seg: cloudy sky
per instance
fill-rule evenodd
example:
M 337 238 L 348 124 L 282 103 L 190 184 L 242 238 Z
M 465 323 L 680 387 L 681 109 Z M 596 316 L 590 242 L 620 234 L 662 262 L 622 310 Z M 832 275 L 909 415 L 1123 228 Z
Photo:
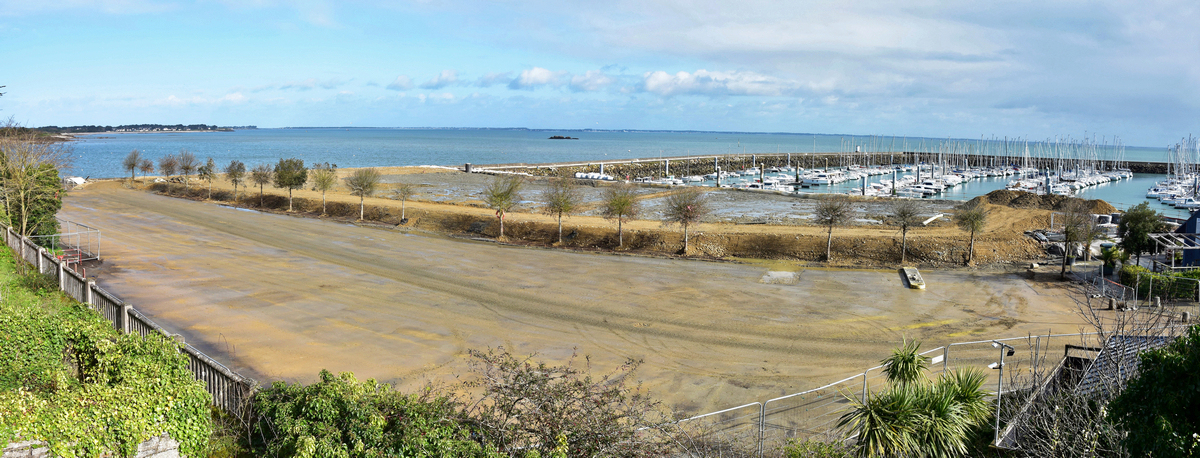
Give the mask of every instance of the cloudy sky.
M 645 129 L 844 133 L 942 137 L 1091 135 L 1120 137 L 1129 145 L 1164 146 L 1194 132 L 1200 113 L 1200 2 L 1194 1 L 803 1 L 623 0 L 597 1 L 332 1 L 214 0 L 190 2 L 162 0 L 0 0 L 0 111 L 26 125 L 165 123 L 282 126 L 422 126 Z

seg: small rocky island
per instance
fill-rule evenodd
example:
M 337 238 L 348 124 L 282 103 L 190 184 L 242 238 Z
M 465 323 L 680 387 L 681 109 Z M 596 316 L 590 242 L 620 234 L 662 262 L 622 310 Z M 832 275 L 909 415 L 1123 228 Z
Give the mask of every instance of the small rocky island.
M 549 139 L 556 140 L 578 140 L 578 138 L 576 138 L 568 136 L 562 136 L 557 135 L 549 137 Z

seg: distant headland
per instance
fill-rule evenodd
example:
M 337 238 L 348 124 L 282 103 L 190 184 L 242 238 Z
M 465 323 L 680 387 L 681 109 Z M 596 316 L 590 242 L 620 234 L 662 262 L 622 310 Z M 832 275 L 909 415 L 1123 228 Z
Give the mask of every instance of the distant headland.
M 56 126 L 47 126 L 36 128 L 35 130 L 53 134 L 80 134 L 103 133 L 138 133 L 161 132 L 227 132 L 235 130 L 252 129 L 257 129 L 257 126 L 221 126 L 201 124 L 184 125 L 180 124 L 173 125 L 151 124 L 138 124 L 134 125 L 106 126 L 89 125 L 60 127 Z

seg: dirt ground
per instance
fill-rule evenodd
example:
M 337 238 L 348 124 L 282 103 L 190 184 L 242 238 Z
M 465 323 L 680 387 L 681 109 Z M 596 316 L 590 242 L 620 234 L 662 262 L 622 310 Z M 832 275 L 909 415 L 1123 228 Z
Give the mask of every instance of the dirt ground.
M 872 367 L 905 337 L 920 339 L 928 349 L 947 342 L 1078 330 L 1081 324 L 1064 284 L 1029 280 L 1001 269 L 923 270 L 929 290 L 908 290 L 894 269 L 824 269 L 784 259 L 743 262 L 722 262 L 552 249 L 451 238 L 403 226 L 366 227 L 332 219 L 305 218 L 168 197 L 129 189 L 119 182 L 99 182 L 68 194 L 61 215 L 103 230 L 103 266 L 87 271 L 103 286 L 229 367 L 260 380 L 314 381 L 319 370 L 350 371 L 413 390 L 428 381 L 451 382 L 466 369 L 465 350 L 500 346 L 562 362 L 574 351 L 589 356 L 595 370 L 606 371 L 630 357 L 646 361 L 636 375 L 654 395 L 682 413 L 700 413 L 808 389 Z M 606 221 L 579 216 L 570 223 L 613 230 Z M 409 202 L 408 212 L 436 211 L 435 203 Z M 735 226 L 744 231 L 782 231 L 779 226 Z M 521 213 L 513 218 L 550 222 L 547 216 Z M 879 228 L 854 228 L 858 231 L 879 231 L 891 240 L 894 230 Z M 659 223 L 644 221 L 630 226 L 659 230 Z M 465 206 L 460 209 L 490 217 L 490 210 Z M 357 204 L 357 198 L 340 194 L 333 199 Z M 817 228 L 798 226 L 789 230 L 812 231 Z

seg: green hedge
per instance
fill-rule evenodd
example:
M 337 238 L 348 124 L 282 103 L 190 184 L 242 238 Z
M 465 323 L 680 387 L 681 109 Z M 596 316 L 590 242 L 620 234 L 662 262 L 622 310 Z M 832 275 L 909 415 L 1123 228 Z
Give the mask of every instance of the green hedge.
M 204 455 L 211 429 L 210 396 L 187 369 L 185 356 L 180 353 L 178 344 L 157 334 L 145 338 L 135 335 L 119 335 L 103 317 L 53 289 L 54 284 L 35 272 L 19 275 L 11 251 L 0 248 L 0 287 L 4 297 L 0 304 L 0 443 L 31 440 L 48 442 L 52 455 L 66 457 L 93 457 L 108 453 L 126 456 L 134 454 L 139 443 L 165 432 L 180 443 L 181 454 L 194 457 Z
M 1132 288 L 1136 288 L 1140 299 L 1145 299 L 1151 295 L 1170 300 L 1176 299 L 1191 300 L 1197 300 L 1197 280 L 1200 280 L 1200 269 L 1174 273 L 1152 273 L 1146 268 L 1135 265 L 1125 265 L 1119 272 L 1119 278 L 1122 284 Z

